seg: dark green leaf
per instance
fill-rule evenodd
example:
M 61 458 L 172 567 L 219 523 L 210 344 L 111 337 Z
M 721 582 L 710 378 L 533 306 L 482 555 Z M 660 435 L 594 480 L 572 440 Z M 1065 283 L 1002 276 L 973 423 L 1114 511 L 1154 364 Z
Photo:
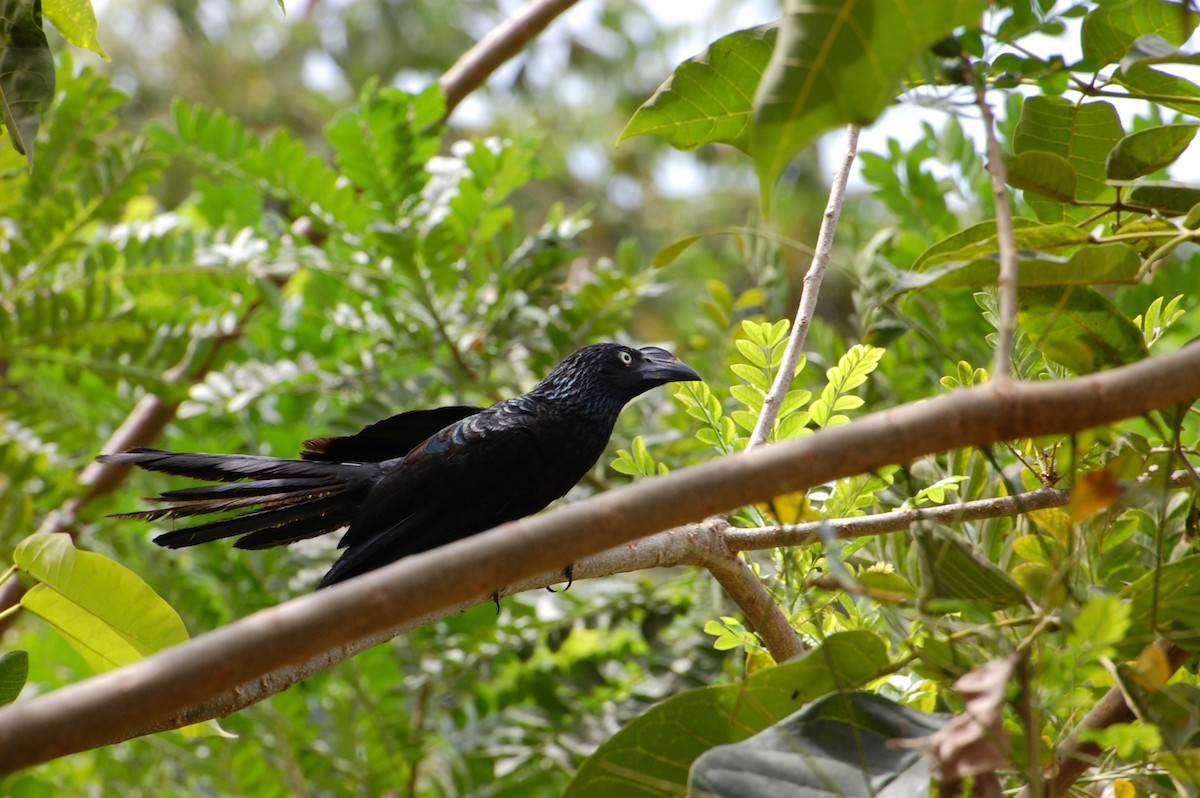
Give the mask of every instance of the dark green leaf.
M 53 99 L 55 83 L 54 62 L 43 30 L 40 0 L 0 0 L 0 103 L 3 107 L 4 123 L 14 147 L 20 153 L 26 155 L 29 168 L 33 168 L 33 146 L 41 120 L 42 107 Z
M 922 572 L 926 579 L 922 594 L 926 607 L 932 612 L 949 609 L 963 602 L 980 603 L 996 607 L 1009 606 L 1025 601 L 1025 593 L 1007 573 L 978 556 L 969 546 L 957 539 L 937 533 L 923 533 L 917 538 L 922 564 Z
M 740 743 L 715 747 L 698 758 L 691 770 L 688 795 L 707 798 L 747 798 L 751 796 L 802 796 L 875 795 L 888 788 L 893 795 L 926 795 L 930 781 L 929 762 L 921 746 L 897 746 L 894 741 L 927 737 L 945 725 L 949 717 L 926 714 L 868 692 L 833 694 L 814 702 L 774 726 Z
M 1133 133 L 1120 140 L 1110 152 L 1106 162 L 1106 175 L 1114 180 L 1130 180 L 1150 174 L 1175 162 L 1192 141 L 1198 126 L 1194 124 L 1178 124 L 1155 127 Z
M 878 676 L 887 663 L 886 645 L 875 634 L 863 631 L 838 633 L 798 660 L 760 670 L 741 683 L 691 690 L 671 697 L 633 720 L 607 741 L 583 763 L 564 795 L 568 798 L 623 796 L 642 798 L 682 795 L 691 763 L 703 752 L 720 744 L 740 741 L 776 722 L 812 700 L 832 692 L 861 685 Z
M 1065 158 L 1053 153 L 1033 150 L 1004 158 L 1008 184 L 1019 189 L 1032 192 L 1062 203 L 1068 203 L 1074 201 L 1077 182 L 1077 175 L 1073 166 Z
M 751 149 L 750 125 L 754 94 L 774 48 L 778 27 L 776 22 L 727 35 L 715 41 L 702 53 L 681 63 L 650 99 L 637 110 L 618 139 L 618 143 L 636 135 L 653 134 L 665 139 L 678 149 L 689 150 L 706 143 L 726 143 L 748 153 Z
M 1164 181 L 1140 183 L 1131 189 L 1124 199 L 1127 204 L 1158 211 L 1166 215 L 1186 215 L 1200 200 L 1200 187 L 1195 185 Z
M 1047 256 L 1020 259 L 1018 263 L 1018 283 L 1021 287 L 1090 284 L 1118 284 L 1135 282 L 1142 263 L 1135 250 L 1123 243 L 1109 243 L 1080 248 L 1068 258 L 1054 258 Z M 901 275 L 893 287 L 893 293 L 923 288 L 976 287 L 997 284 L 999 269 L 998 257 L 985 257 L 966 262 L 951 263 L 923 272 L 908 272 Z
M 1052 288 L 1054 287 L 1021 289 L 1018 298 L 1018 319 L 1022 329 L 1036 347 L 1045 357 L 1079 374 L 1089 373 L 1137 361 L 1147 355 L 1144 338 L 1132 322 L 1107 299 L 1094 290 L 1080 287 Z
M 0 705 L 9 704 L 16 699 L 25 685 L 28 675 L 28 653 L 23 650 L 15 650 L 6 653 L 0 657 Z
M 1158 0 L 1116 0 L 1100 4 L 1084 18 L 1080 36 L 1083 53 L 1086 58 L 1097 59 L 1101 65 L 1116 63 L 1124 57 L 1139 37 L 1156 33 L 1177 46 L 1187 40 L 1195 26 L 1195 15 L 1189 13 L 1185 7 L 1177 3 Z
M 1147 633 L 1170 632 L 1172 641 L 1189 650 L 1200 648 L 1200 588 L 1200 579 L 1196 578 L 1200 563 L 1200 556 L 1193 555 L 1163 565 L 1147 573 L 1122 591 L 1120 596 L 1131 599 L 1131 629 L 1147 630 Z
M 1106 102 L 1076 104 L 1061 98 L 1033 96 L 1025 100 L 1014 135 L 1014 148 L 1017 153 L 1042 152 L 1054 154 L 1069 161 L 1077 176 L 1074 198 L 1081 200 L 1115 200 L 1114 190 L 1105 183 L 1104 163 L 1111 149 L 1124 135 L 1118 116 L 1113 106 Z M 1026 198 L 1041 220 L 1051 222 L 1079 221 L 1094 212 L 1094 208 L 1073 207 L 1063 202 L 1035 197 Z
M 959 27 L 979 21 L 984 4 L 975 0 L 853 0 L 825 5 L 789 0 L 785 3 L 778 41 L 755 97 L 753 141 L 751 149 L 760 181 L 760 196 L 765 207 L 776 180 L 793 157 L 822 132 L 842 125 L 871 123 L 895 99 L 907 70 L 924 51 Z

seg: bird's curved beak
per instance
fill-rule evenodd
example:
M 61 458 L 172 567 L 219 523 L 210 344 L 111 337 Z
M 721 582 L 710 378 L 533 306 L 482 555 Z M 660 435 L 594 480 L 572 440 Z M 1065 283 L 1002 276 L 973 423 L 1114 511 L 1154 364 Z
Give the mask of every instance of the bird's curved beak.
M 647 346 L 639 349 L 645 358 L 638 371 L 640 376 L 644 381 L 659 385 L 671 382 L 686 381 L 701 381 L 701 377 L 694 369 L 682 362 L 666 350 L 659 347 Z

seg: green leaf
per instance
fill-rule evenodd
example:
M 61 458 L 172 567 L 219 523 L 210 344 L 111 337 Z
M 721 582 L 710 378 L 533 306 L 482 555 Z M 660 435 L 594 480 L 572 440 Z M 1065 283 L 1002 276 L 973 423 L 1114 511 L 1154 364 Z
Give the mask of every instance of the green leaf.
M 26 156 L 29 169 L 33 170 L 33 146 L 41 121 L 42 108 L 53 100 L 55 85 L 54 62 L 43 30 L 40 0 L 0 0 L 0 103 L 3 109 L 4 123 L 15 150 Z
M 66 40 L 77 47 L 89 50 L 99 55 L 106 60 L 111 60 L 99 43 L 96 37 L 97 29 L 97 22 L 91 0 L 46 0 L 43 8 L 45 16 Z
M 1176 124 L 1155 127 L 1133 133 L 1120 140 L 1109 154 L 1106 163 L 1106 174 L 1110 180 L 1130 180 L 1150 174 L 1175 162 L 1194 139 L 1198 124 Z
M 1148 355 L 1144 338 L 1136 326 L 1107 299 L 1092 289 L 1080 287 L 1020 289 L 1018 297 L 1018 320 L 1023 331 L 1045 357 L 1079 374 L 1083 374 L 1137 361 Z
M 702 53 L 680 64 L 649 100 L 638 109 L 618 138 L 618 143 L 633 136 L 651 134 L 661 137 L 680 150 L 690 150 L 707 143 L 725 143 L 749 153 L 751 149 L 750 126 L 754 95 L 774 48 L 778 27 L 776 23 L 730 33 L 715 41 Z M 680 251 L 692 242 L 693 238 L 680 247 Z
M 850 692 L 823 697 L 775 725 L 742 742 L 714 747 L 699 757 L 691 768 L 688 795 L 710 798 L 741 798 L 761 796 L 903 795 L 923 795 L 929 792 L 930 770 L 922 745 L 900 746 L 895 743 L 930 736 L 946 724 L 949 715 L 929 715 L 870 692 Z
M 981 242 L 990 241 L 978 254 L 997 251 L 996 243 L 997 225 L 994 219 L 977 223 L 947 237 L 927 248 L 913 263 L 912 270 L 923 270 L 937 263 L 952 260 L 960 260 L 965 256 L 960 254 Z M 1016 216 L 1012 221 L 1014 233 L 1025 228 L 1042 226 L 1038 221 Z
M 0 705 L 12 703 L 19 695 L 27 681 L 29 660 L 27 651 L 21 650 L 15 650 L 6 653 L 0 657 Z
M 699 755 L 716 745 L 740 741 L 776 722 L 812 700 L 831 692 L 863 685 L 879 675 L 888 664 L 886 645 L 874 632 L 854 631 L 832 635 L 818 648 L 793 661 L 757 671 L 743 682 L 684 691 L 658 704 L 630 722 L 600 746 L 582 765 L 564 794 L 568 798 L 607 798 L 614 795 L 633 798 L 682 795 L 690 766 Z
M 1177 111 L 1194 116 L 1200 116 L 1200 86 L 1182 77 L 1171 75 L 1146 67 L 1139 67 L 1121 71 L 1114 75 L 1113 80 L 1128 89 L 1134 97 L 1153 95 L 1157 103 Z
M 985 5 L 977 0 L 847 0 L 841 3 L 815 4 L 799 0 L 786 0 L 778 40 L 756 94 L 751 150 L 759 177 L 761 204 L 767 207 L 776 180 L 794 156 L 823 131 L 849 124 L 865 125 L 875 120 L 898 94 L 911 65 L 930 46 L 949 35 L 957 27 L 978 22 Z
M 1195 27 L 1195 15 L 1189 14 L 1185 6 L 1176 3 L 1157 0 L 1111 0 L 1100 4 L 1084 17 L 1080 39 L 1085 58 L 1097 59 L 1101 65 L 1116 63 L 1124 58 L 1137 39 L 1155 33 L 1177 46 L 1186 41 Z
M 1074 201 L 1077 183 L 1077 175 L 1074 168 L 1068 160 L 1054 153 L 1032 150 L 1004 158 L 1008 184 L 1019 189 L 1032 192 L 1059 202 L 1068 203 Z
M 1075 104 L 1059 97 L 1032 96 L 1024 101 L 1013 139 L 1015 153 L 1042 152 L 1057 155 L 1070 163 L 1077 176 L 1074 197 L 1080 200 L 1116 201 L 1114 189 L 1107 185 L 1104 165 L 1111 149 L 1124 135 L 1117 113 L 1111 103 L 1099 102 Z M 1032 196 L 1026 198 L 1043 222 L 1078 222 L 1094 212 L 1094 208 L 1070 206 L 1060 201 Z
M 151 653 L 188 640 L 188 634 L 179 615 L 138 576 L 119 564 L 99 554 L 77 550 L 66 534 L 36 533 L 21 542 L 14 553 L 14 560 L 20 569 L 39 582 L 21 598 L 23 606 L 58 630 L 97 672 L 105 671 L 139 660 Z
M 1097 592 L 1090 594 L 1072 622 L 1066 643 L 1069 650 L 1079 657 L 1095 661 L 1102 657 L 1112 657 L 1116 655 L 1115 645 L 1123 640 L 1129 627 L 1131 610 L 1130 603 L 1114 595 Z
M 1200 649 L 1200 584 L 1200 580 L 1195 577 L 1200 567 L 1200 556 L 1192 555 L 1163 565 L 1148 572 L 1121 591 L 1120 596 L 1130 600 L 1130 628 L 1150 634 L 1157 634 L 1161 631 L 1170 633 L 1170 639 L 1177 645 L 1188 650 Z M 1135 644 L 1131 650 L 1136 651 L 1139 644 Z
M 938 533 L 922 533 L 916 537 L 926 583 L 922 584 L 923 596 L 929 611 L 936 612 L 942 609 L 953 609 L 961 602 L 981 603 L 996 607 L 1010 606 L 1025 602 L 1025 593 L 1007 573 L 982 558 L 969 546 L 960 540 Z
M 982 256 L 995 255 L 1000 250 L 994 222 L 986 222 L 974 226 L 931 247 L 914 262 L 912 271 L 926 271 L 945 263 L 964 263 Z M 1020 220 L 1021 224 L 1014 219 L 1014 245 L 1020 251 L 1053 252 L 1064 250 L 1070 252 L 1092 240 L 1088 232 L 1067 224 L 1056 224 L 1044 225 L 1031 220 Z
M 661 248 L 652 256 L 651 263 L 655 268 L 665 267 L 676 260 L 690 246 L 703 237 L 700 233 L 681 238 Z
M 1200 201 L 1200 186 L 1170 181 L 1147 181 L 1134 186 L 1125 197 L 1125 202 L 1130 205 L 1157 211 L 1169 216 L 1179 216 L 1188 214 Z
M 1128 284 L 1136 282 L 1141 263 L 1136 251 L 1125 244 L 1114 242 L 1081 248 L 1068 258 L 1053 258 L 1049 256 L 1033 259 L 1018 260 L 1018 285 L 1023 287 L 1089 284 Z M 908 272 L 900 275 L 891 289 L 896 293 L 915 289 L 988 286 L 998 284 L 999 262 L 997 257 L 975 259 L 964 263 L 952 263 L 924 272 Z

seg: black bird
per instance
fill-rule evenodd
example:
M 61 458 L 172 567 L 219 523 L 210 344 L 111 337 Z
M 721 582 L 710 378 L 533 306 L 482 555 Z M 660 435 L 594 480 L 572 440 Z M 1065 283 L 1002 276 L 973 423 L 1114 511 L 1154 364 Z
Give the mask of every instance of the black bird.
M 143 448 L 98 457 L 104 463 L 126 464 L 174 475 L 226 483 L 167 491 L 149 500 L 170 506 L 121 515 L 146 520 L 235 512 L 234 516 L 168 532 L 155 538 L 157 544 L 175 549 L 239 535 L 236 548 L 259 549 L 288 544 L 349 526 L 338 545 L 345 550 L 317 587 L 324 587 L 395 561 L 539 511 L 569 491 L 600 458 L 624 405 L 647 390 L 669 382 L 700 380 L 699 374 L 663 349 L 603 343 L 582 348 L 566 358 L 529 392 L 487 407 L 455 406 L 403 413 L 371 425 L 351 436 L 307 440 L 299 460 L 259 456 L 182 453 Z

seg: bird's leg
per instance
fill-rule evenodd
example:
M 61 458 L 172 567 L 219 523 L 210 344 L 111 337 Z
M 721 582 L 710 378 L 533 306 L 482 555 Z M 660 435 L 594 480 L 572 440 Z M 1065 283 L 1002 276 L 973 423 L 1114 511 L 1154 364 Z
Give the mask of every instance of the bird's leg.
M 563 575 L 567 581 L 567 585 L 563 588 L 563 592 L 569 590 L 573 583 L 574 563 L 571 563 L 563 569 Z M 550 592 L 555 593 L 559 592 L 549 585 L 545 588 Z
M 491 598 L 494 603 L 496 608 L 497 617 L 500 613 L 500 595 L 498 590 L 492 594 Z

